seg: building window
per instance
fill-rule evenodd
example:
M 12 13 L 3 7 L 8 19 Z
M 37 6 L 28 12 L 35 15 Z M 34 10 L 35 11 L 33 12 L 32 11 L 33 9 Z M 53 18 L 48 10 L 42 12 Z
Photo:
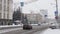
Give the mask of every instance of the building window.
M 9 4 L 9 0 L 7 0 L 8 6 Z
M 0 20 L 2 16 L 0 12 Z
M 0 10 L 2 10 L 2 0 L 0 0 Z
M 6 4 L 6 0 L 4 0 L 4 4 Z
M 4 5 L 4 11 L 6 11 L 6 5 Z
M 9 19 L 9 14 L 7 12 L 7 19 Z
M 0 4 L 0 10 L 2 10 L 2 4 Z
M 1 0 L 0 0 L 1 3 L 3 1 Z

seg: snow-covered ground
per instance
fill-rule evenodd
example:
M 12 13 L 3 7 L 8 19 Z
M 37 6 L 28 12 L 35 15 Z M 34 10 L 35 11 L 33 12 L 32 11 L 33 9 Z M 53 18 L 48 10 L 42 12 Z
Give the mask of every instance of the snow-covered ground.
M 0 27 L 12 27 L 19 26 L 23 26 L 23 24 L 13 25 L 15 24 L 11 25 L 1 25 Z
M 23 28 L 16 28 L 12 29 L 8 29 L 0 30 L 0 34 L 2 33 L 11 32 L 9 31 L 14 31 L 22 29 Z
M 41 31 L 39 31 L 33 34 L 60 34 L 60 29 L 52 29 L 48 28 L 48 29 Z
M 44 34 L 60 34 L 60 29 L 48 29 L 43 32 L 41 33 Z
M 31 24 L 29 25 L 35 26 L 39 25 L 37 24 Z
M 19 25 L 21 24 L 17 25 L 1 25 L 0 27 L 0 31 L 1 29 L 5 29 L 16 28 L 14 27 L 18 28 L 19 27 L 20 28 L 24 25 Z
M 23 28 L 14 28 L 15 27 L 19 27 L 23 25 L 20 24 L 18 25 L 1 25 L 0 28 L 0 34 L 3 33 L 4 33 L 17 30 L 21 29 Z M 13 28 L 9 28 L 10 27 L 11 27 Z M 3 29 L 2 30 L 2 28 L 3 28 Z M 4 30 L 4 28 L 5 28 L 5 29 Z

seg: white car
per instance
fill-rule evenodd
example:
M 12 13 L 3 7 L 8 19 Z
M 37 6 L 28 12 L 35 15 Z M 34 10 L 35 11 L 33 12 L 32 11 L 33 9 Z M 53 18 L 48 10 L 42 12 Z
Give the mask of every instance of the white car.
M 50 26 L 49 27 L 53 29 L 55 29 L 59 28 L 59 25 L 56 23 L 50 23 Z

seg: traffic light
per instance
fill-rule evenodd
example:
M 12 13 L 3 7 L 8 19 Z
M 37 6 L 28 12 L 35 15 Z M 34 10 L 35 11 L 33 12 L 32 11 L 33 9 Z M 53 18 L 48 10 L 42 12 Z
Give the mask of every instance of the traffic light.
M 58 16 L 56 16 L 55 19 L 58 19 Z

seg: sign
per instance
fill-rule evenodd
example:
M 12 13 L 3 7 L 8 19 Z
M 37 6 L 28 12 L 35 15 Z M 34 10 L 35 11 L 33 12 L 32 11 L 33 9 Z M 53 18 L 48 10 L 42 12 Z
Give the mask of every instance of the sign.
M 44 16 L 47 17 L 47 15 Z
M 58 14 L 58 11 L 55 11 L 55 14 Z
M 24 2 L 19 2 L 21 3 L 21 7 L 25 6 L 24 5 Z
M 55 16 L 58 16 L 58 11 L 55 11 Z

